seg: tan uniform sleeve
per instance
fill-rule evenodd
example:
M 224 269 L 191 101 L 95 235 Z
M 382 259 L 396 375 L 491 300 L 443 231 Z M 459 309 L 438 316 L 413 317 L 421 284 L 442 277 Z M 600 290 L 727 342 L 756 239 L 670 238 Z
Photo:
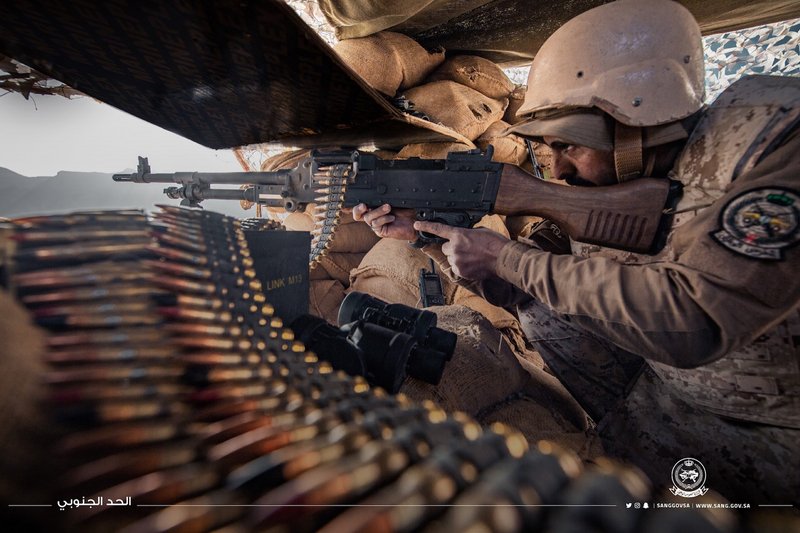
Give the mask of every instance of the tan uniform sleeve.
M 605 258 L 583 258 L 555 255 L 532 249 L 520 243 L 510 242 L 502 250 L 497 263 L 498 275 L 566 317 L 573 324 L 645 358 L 680 367 L 692 367 L 708 363 L 753 340 L 779 323 L 797 306 L 800 298 L 800 246 L 788 246 L 780 251 L 784 257 L 779 260 L 758 259 L 733 251 L 717 242 L 711 235 L 721 229 L 720 215 L 731 200 L 746 192 L 767 187 L 782 187 L 800 197 L 800 135 L 796 134 L 752 169 L 735 180 L 725 195 L 699 215 L 675 230 L 672 243 L 677 255 L 675 261 L 644 265 L 624 265 Z M 800 237 L 796 225 L 789 239 Z M 800 206 L 795 205 L 795 213 L 800 212 Z
M 512 308 L 518 304 L 531 299 L 531 296 L 515 285 L 500 278 L 492 278 L 481 281 L 468 280 L 454 274 L 446 256 L 442 253 L 440 244 L 429 244 L 421 249 L 436 262 L 439 271 L 452 281 L 482 297 L 495 306 Z

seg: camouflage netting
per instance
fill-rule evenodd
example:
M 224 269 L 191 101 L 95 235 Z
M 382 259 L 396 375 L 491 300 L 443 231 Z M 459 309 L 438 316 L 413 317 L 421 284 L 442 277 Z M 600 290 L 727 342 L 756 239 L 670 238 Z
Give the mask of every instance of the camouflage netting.
M 782 22 L 758 26 L 742 30 L 707 36 L 703 39 L 706 65 L 706 101 L 711 102 L 729 85 L 744 75 L 756 74 L 794 76 L 800 76 L 800 19 L 793 19 Z M 511 80 L 519 84 L 524 84 L 527 79 L 529 67 L 512 68 L 505 71 Z
M 800 76 L 800 19 L 794 19 L 775 24 L 760 26 L 744 30 L 706 37 L 704 41 L 705 49 L 707 101 L 711 101 L 730 84 L 744 75 L 753 74 Z

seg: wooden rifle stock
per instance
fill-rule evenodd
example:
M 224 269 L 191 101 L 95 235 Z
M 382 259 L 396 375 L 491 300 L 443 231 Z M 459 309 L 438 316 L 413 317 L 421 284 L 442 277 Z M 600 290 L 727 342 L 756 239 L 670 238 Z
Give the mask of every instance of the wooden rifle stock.
M 643 253 L 652 251 L 670 191 L 670 179 L 642 178 L 617 185 L 594 187 L 571 187 L 538 179 L 511 165 L 504 165 L 493 212 L 504 215 L 537 215 L 551 220 L 556 223 L 574 240 Z

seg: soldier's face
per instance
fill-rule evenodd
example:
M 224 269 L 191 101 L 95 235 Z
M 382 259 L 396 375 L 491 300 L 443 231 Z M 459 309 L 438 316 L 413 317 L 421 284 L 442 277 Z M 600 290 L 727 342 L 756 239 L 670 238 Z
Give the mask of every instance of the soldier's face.
M 551 170 L 555 179 L 564 180 L 568 185 L 587 186 L 611 185 L 617 183 L 612 151 L 603 151 L 569 143 L 557 137 L 545 136 L 543 140 L 551 149 L 553 156 Z

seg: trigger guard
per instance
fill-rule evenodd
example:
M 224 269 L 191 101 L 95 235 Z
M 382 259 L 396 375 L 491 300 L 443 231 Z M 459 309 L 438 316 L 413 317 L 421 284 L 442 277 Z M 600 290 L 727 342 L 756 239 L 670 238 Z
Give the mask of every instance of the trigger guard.
M 440 244 L 446 242 L 448 240 L 433 234 L 421 231 L 417 231 L 417 240 L 409 244 L 415 248 L 421 248 L 429 244 Z

